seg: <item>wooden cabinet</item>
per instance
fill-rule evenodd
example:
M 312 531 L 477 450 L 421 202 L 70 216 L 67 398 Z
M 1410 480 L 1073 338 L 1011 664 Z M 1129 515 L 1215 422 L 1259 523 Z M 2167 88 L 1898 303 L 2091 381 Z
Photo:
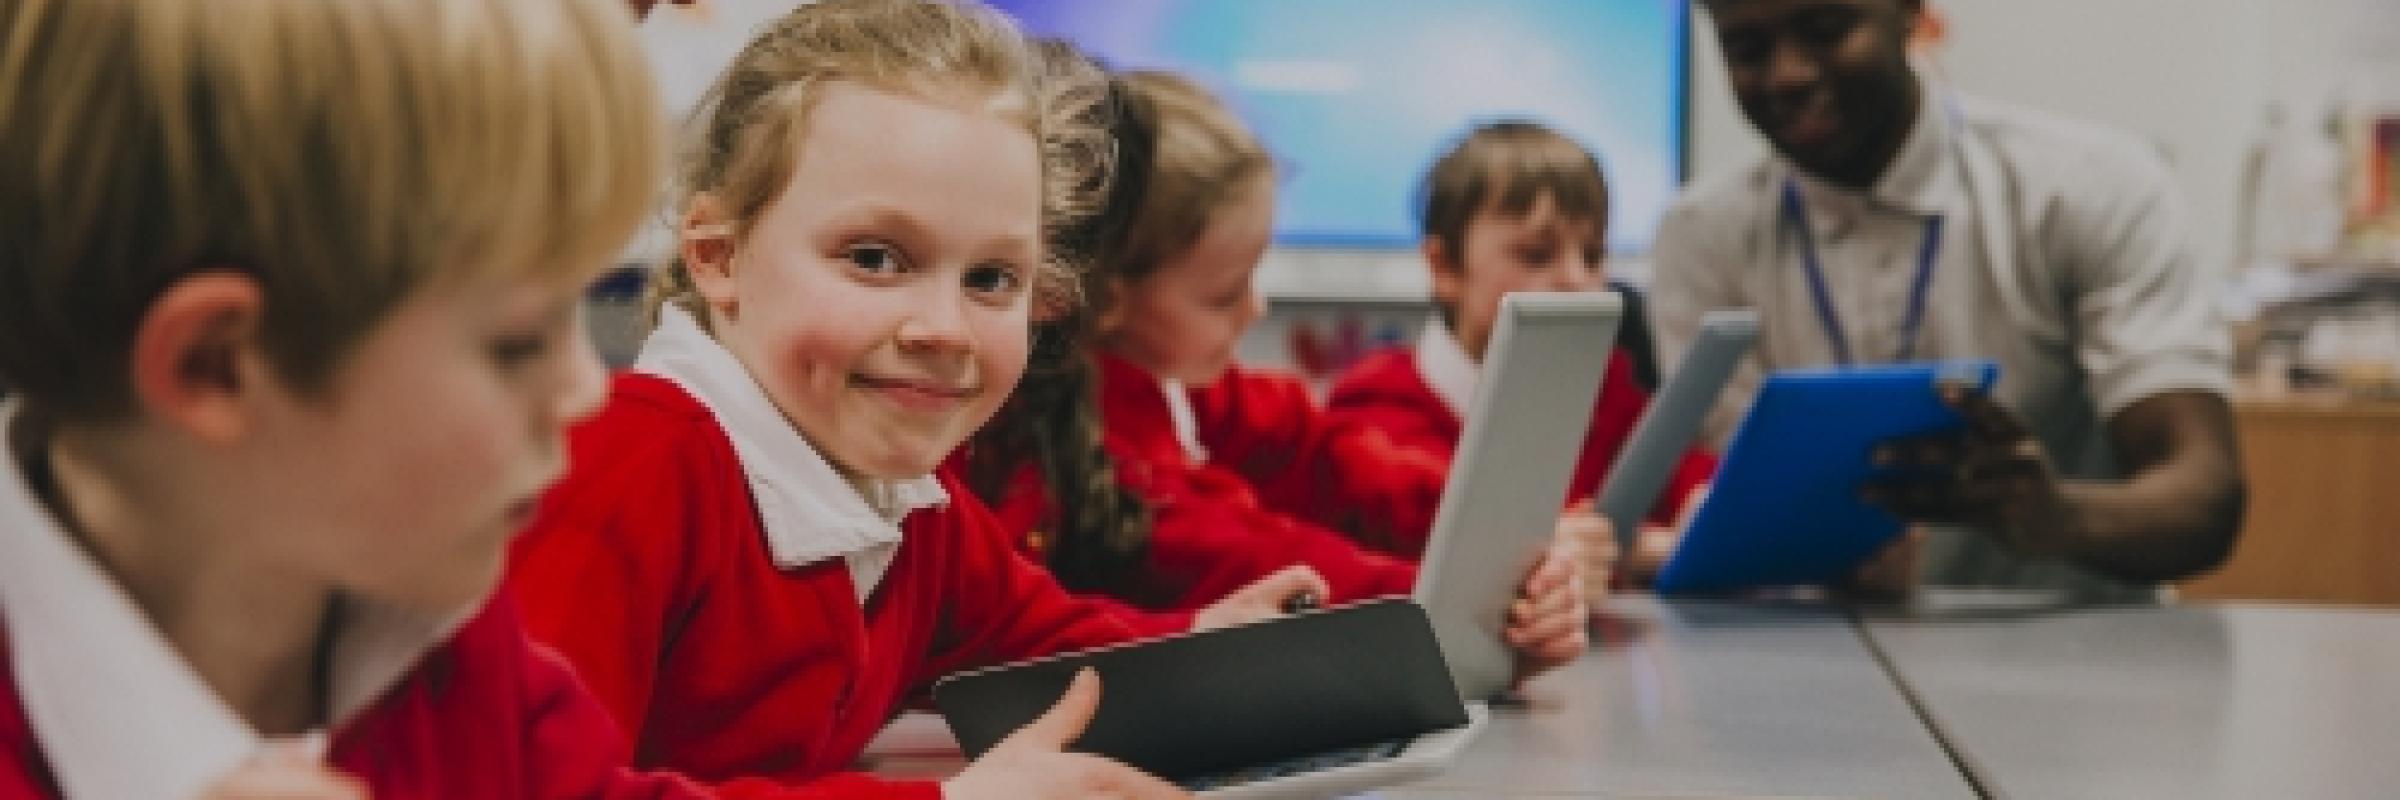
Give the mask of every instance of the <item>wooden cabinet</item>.
M 2400 403 L 2289 399 L 2240 401 L 2236 414 L 2249 488 L 2249 510 L 2238 549 L 2225 567 L 2182 586 L 2186 598 L 2329 602 L 2400 606 Z

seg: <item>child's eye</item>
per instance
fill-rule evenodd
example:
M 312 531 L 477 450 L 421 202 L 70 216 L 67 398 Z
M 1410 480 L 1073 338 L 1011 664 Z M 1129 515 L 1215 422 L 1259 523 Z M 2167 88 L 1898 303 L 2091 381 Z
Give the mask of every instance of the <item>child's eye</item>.
M 1519 249 L 1516 254 L 1521 263 L 1530 268 L 1540 268 L 1552 262 L 1555 257 L 1554 251 L 1546 248 L 1537 248 L 1533 249 Z
M 1024 279 L 1020 270 L 1010 265 L 998 263 L 971 266 L 965 273 L 964 285 L 973 292 L 995 294 L 1013 294 L 1023 287 Z
M 881 274 L 906 270 L 906 265 L 898 250 L 890 245 L 878 242 L 864 242 L 848 246 L 844 256 L 857 268 L 870 274 Z
M 503 368 L 515 368 L 534 362 L 547 353 L 551 345 L 551 337 L 546 333 L 522 333 L 503 335 L 493 340 L 489 345 L 490 357 Z

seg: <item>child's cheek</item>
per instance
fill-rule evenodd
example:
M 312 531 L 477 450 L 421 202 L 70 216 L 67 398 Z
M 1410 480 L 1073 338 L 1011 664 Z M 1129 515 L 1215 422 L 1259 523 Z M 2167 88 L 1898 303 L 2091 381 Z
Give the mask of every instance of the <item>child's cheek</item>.
M 1020 302 L 1015 309 L 995 313 L 981 323 L 978 335 L 979 345 L 977 356 L 985 385 L 1000 394 L 1012 392 L 1022 377 L 1029 358 L 1032 321 L 1028 304 Z

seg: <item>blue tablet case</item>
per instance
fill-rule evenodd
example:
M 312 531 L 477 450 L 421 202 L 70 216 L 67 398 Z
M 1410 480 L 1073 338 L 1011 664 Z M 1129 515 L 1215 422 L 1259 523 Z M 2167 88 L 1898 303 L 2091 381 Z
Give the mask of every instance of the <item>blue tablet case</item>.
M 1958 428 L 1964 423 L 1933 391 L 1940 378 L 1958 378 L 1988 390 L 1998 374 L 1994 362 L 1982 361 L 1898 364 L 1771 373 L 1726 450 L 1717 478 L 1677 549 L 1654 582 L 1660 593 L 1710 593 L 1760 586 L 1837 583 L 1901 531 L 1902 521 L 1858 499 L 1859 488 L 1878 472 L 1870 462 L 1871 450 L 1882 441 Z

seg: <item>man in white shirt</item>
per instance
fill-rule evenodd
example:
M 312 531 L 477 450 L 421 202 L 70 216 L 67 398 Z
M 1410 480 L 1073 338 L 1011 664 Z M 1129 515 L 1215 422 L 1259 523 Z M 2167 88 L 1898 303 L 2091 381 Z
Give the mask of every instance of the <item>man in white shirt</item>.
M 1763 369 L 1906 360 L 1987 358 L 2000 362 L 2002 379 L 1990 396 L 1944 390 L 1972 424 L 1964 435 L 1889 445 L 1878 457 L 1930 467 L 1908 482 L 1863 487 L 1866 497 L 1930 531 L 1891 557 L 1916 559 L 1902 583 L 2057 588 L 2089 600 L 2132 600 L 2154 595 L 2154 584 L 2210 570 L 2231 553 L 2245 501 L 2228 401 L 2230 337 L 2210 292 L 2217 274 L 2197 259 L 2169 175 L 2151 150 L 2126 134 L 1960 96 L 1920 78 L 1905 52 L 1922 0 L 1707 0 L 1739 105 L 1776 151 L 1760 161 L 1694 185 L 1671 211 L 1657 238 L 1655 302 L 1663 357 L 1674 364 L 1707 309 L 1753 307 L 1762 315 L 1762 340 L 1742 388 L 1754 388 Z M 1733 391 L 1729 402 L 1746 403 L 1752 392 Z

